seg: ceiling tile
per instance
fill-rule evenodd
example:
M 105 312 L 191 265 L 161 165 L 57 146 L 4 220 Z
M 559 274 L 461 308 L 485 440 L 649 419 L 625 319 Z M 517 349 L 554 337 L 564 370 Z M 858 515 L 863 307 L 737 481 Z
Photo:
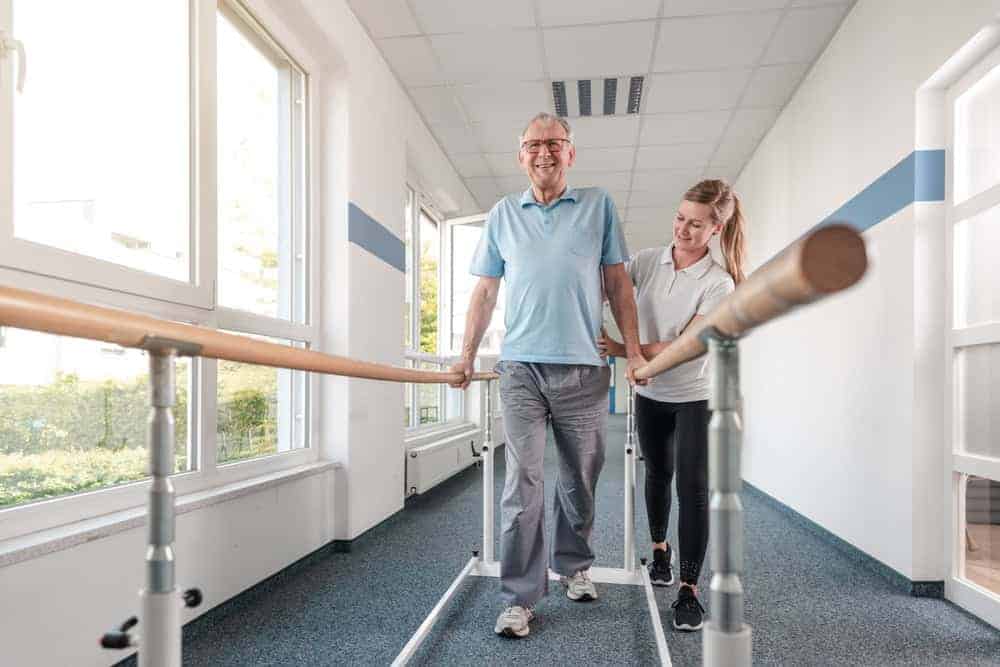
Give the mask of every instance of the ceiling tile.
M 639 128 L 639 116 L 635 114 L 624 116 L 601 116 L 581 117 L 569 119 L 573 132 L 575 145 L 579 148 L 625 146 L 631 146 L 636 144 Z
M 470 122 L 479 122 L 492 114 L 519 115 L 523 117 L 525 122 L 541 110 L 552 111 L 552 101 L 546 94 L 546 86 L 540 82 L 509 83 L 480 84 L 457 86 L 456 90 L 459 98 L 470 117 Z M 516 144 L 516 135 L 522 128 L 518 127 L 511 142 Z
M 647 82 L 646 97 L 644 112 L 650 113 L 716 110 L 734 108 L 750 75 L 750 69 L 731 70 L 652 75 Z
M 410 0 L 419 23 L 427 34 L 434 34 L 483 30 L 496 28 L 535 27 L 532 0 L 506 0 L 499 2 L 492 0 Z
M 495 180 L 490 177 L 477 177 L 473 178 L 466 178 L 465 182 L 468 188 L 482 208 L 487 211 L 494 203 L 499 200 L 499 189 Z
M 526 174 L 503 176 L 496 179 L 502 194 L 509 194 L 523 192 L 530 186 L 530 182 Z
M 798 7 L 806 7 L 823 5 L 828 6 L 837 3 L 846 6 L 850 6 L 854 4 L 854 0 L 793 0 L 789 6 L 793 8 Z
M 534 114 L 523 115 L 519 114 L 494 114 L 486 117 L 481 121 L 472 125 L 471 131 L 475 135 L 482 150 L 488 153 L 503 153 L 515 156 L 518 149 L 518 142 L 519 136 L 527 122 Z
M 492 31 L 432 36 L 430 42 L 440 61 L 442 69 L 451 81 L 469 83 L 478 81 L 502 79 L 526 80 L 542 78 L 543 74 L 537 32 L 533 30 L 496 30 Z
M 808 64 L 782 65 L 766 66 L 755 69 L 741 106 L 754 107 L 781 107 L 785 104 L 801 81 L 808 68 Z
M 748 138 L 758 141 L 770 130 L 778 116 L 780 110 L 775 107 L 771 108 L 740 109 L 736 110 L 723 138 L 723 144 L 733 139 Z
M 488 153 L 484 156 L 494 174 L 498 176 L 510 176 L 524 174 L 517 160 L 517 153 L 514 149 L 508 152 L 494 153 Z
M 689 168 L 687 169 L 672 169 L 645 171 L 636 171 L 632 177 L 632 191 L 668 191 L 685 190 L 696 183 L 701 179 L 702 168 Z
M 419 35 L 419 37 L 402 37 L 379 40 L 378 45 L 383 54 L 393 70 L 408 87 L 432 85 L 446 83 L 447 79 L 435 59 L 427 38 Z
M 632 0 L 622 3 L 598 1 L 564 0 L 538 0 L 539 18 L 541 26 L 571 25 L 651 19 L 657 16 L 660 0 Z
M 787 0 L 667 0 L 664 5 L 664 16 L 684 16 L 714 14 L 722 14 L 732 12 L 738 12 L 780 9 L 785 7 Z
M 473 177 L 491 177 L 493 175 L 487 162 L 483 155 L 478 153 L 471 153 L 467 154 L 454 154 L 448 155 L 451 161 L 461 176 L 466 178 Z
M 351 0 L 350 5 L 355 14 L 374 39 L 404 35 L 418 35 L 420 31 L 406 1 L 407 0 Z
M 631 172 L 627 171 L 605 172 L 577 172 L 574 170 L 570 172 L 568 180 L 571 186 L 576 187 L 594 186 L 601 187 L 608 191 L 619 190 L 628 190 L 631 177 Z
M 689 113 L 646 114 L 643 118 L 640 142 L 644 145 L 669 144 L 695 142 L 718 142 L 732 113 L 730 110 Z
M 411 88 L 409 92 L 427 124 L 455 125 L 464 125 L 465 119 L 450 87 L 443 87 Z
M 710 160 L 710 165 L 725 165 L 744 164 L 752 155 L 760 140 L 747 137 L 743 137 L 723 142 L 719 147 Z
M 716 145 L 709 143 L 694 143 L 663 146 L 639 146 L 636 164 L 636 170 L 703 167 L 707 164 Z
M 575 172 L 608 171 L 627 171 L 632 169 L 635 152 L 635 147 L 620 147 L 616 148 L 578 148 L 577 157 L 573 168 Z
M 436 125 L 431 128 L 443 149 L 447 152 L 457 154 L 479 152 L 480 148 L 477 140 L 475 136 L 469 128 L 463 125 Z
M 847 5 L 794 10 L 789 11 L 782 22 L 763 59 L 762 64 L 770 64 L 800 62 L 812 62 L 821 53 L 840 24 L 847 10 Z
M 706 169 L 705 176 L 706 179 L 720 179 L 725 180 L 732 184 L 736 181 L 740 172 L 743 167 L 729 166 L 723 166 L 711 165 Z
M 648 71 L 655 26 L 654 22 L 624 23 L 566 28 L 544 29 L 544 47 L 550 76 L 554 79 L 574 79 L 637 74 Z
M 683 188 L 672 188 L 655 191 L 640 191 L 634 190 L 630 193 L 630 197 L 628 203 L 630 208 L 635 207 L 655 207 L 660 208 L 676 206 L 685 191 Z
M 666 231 L 676 212 L 677 203 L 675 202 L 668 206 L 642 207 L 634 207 L 630 206 L 626 211 L 626 219 L 633 224 L 637 223 L 645 225 L 660 226 Z
M 658 44 L 653 62 L 653 71 L 683 71 L 713 69 L 738 66 L 751 66 L 759 60 L 781 16 L 780 11 L 754 14 L 740 14 L 705 17 L 672 19 L 661 22 Z M 704 47 L 711 43 L 711 48 Z

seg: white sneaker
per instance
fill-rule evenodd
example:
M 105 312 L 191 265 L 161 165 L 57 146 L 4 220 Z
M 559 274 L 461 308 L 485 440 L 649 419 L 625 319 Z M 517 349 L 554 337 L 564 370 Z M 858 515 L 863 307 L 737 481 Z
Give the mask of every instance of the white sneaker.
M 499 615 L 495 628 L 495 633 L 506 637 L 515 638 L 522 638 L 529 634 L 529 622 L 534 619 L 535 615 L 532 609 L 519 606 L 512 606 L 507 608 Z
M 567 586 L 567 597 L 574 601 L 589 601 L 596 600 L 598 597 L 595 587 L 590 578 L 589 570 L 587 571 L 579 571 L 570 577 L 561 577 L 560 582 Z

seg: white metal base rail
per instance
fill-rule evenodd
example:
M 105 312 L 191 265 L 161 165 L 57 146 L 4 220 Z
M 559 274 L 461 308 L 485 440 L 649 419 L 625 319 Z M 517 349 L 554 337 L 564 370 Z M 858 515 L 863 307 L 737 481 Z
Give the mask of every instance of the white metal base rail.
M 392 663 L 394 667 L 408 664 L 466 578 L 470 576 L 500 577 L 500 563 L 494 559 L 494 458 L 492 428 L 493 417 L 492 404 L 492 380 L 486 384 L 486 424 L 481 459 L 483 475 L 483 533 L 482 556 L 476 551 L 456 578 Z M 634 530 L 636 475 L 636 456 L 634 402 L 634 390 L 630 384 L 628 391 L 626 436 L 625 447 L 624 566 L 620 568 L 596 567 L 590 569 L 591 580 L 598 583 L 644 586 L 661 666 L 668 667 L 672 664 L 653 590 L 643 558 L 640 567 L 636 565 Z M 549 570 L 549 580 L 559 580 L 559 575 Z

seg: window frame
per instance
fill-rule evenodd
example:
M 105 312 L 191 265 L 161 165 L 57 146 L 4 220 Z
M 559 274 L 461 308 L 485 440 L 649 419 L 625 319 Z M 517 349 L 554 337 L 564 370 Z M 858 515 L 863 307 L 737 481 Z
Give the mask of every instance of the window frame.
M 191 197 L 198 200 L 197 235 L 190 239 L 200 245 L 195 266 L 199 276 L 211 276 L 193 299 L 189 290 L 177 290 L 170 279 L 152 276 L 159 285 L 143 292 L 151 276 L 137 271 L 147 282 L 123 280 L 125 267 L 85 257 L 81 259 L 112 265 L 117 275 L 111 285 L 99 280 L 99 272 L 68 276 L 66 271 L 48 271 L 48 267 L 9 266 L 0 256 L 0 283 L 84 302 L 207 327 L 300 341 L 314 349 L 321 344 L 319 325 L 319 239 L 319 140 L 312 130 L 319 113 L 320 67 L 299 38 L 261 0 L 191 0 L 192 70 L 198 72 L 191 100 L 193 161 Z M 300 283 L 292 286 L 300 301 L 296 307 L 293 297 L 293 320 L 283 320 L 216 306 L 217 237 L 215 60 L 214 49 L 217 14 L 223 6 L 254 22 L 304 74 L 304 154 L 294 162 L 299 190 L 294 193 L 293 249 L 302 255 L 292 260 Z M 197 357 L 192 364 L 192 380 L 198 381 L 191 394 L 190 447 L 192 469 L 171 476 L 177 496 L 208 491 L 224 485 L 247 481 L 309 464 L 320 460 L 319 374 L 309 373 L 304 381 L 305 448 L 244 460 L 217 464 L 217 361 Z M 0 541 L 145 506 L 151 481 L 147 478 L 133 482 L 0 508 Z M 0 97 L 0 137 L 10 118 L 8 98 Z M 9 25 L 11 0 L 0 0 L 0 26 Z M 0 177 L 0 206 L 10 179 Z M 9 76 L 1 76 L 0 95 L 11 85 Z M 0 154 L 0 165 L 12 157 L 12 150 Z
M 410 292 L 409 331 L 411 346 L 407 348 L 404 337 L 403 356 L 407 364 L 418 368 L 420 363 L 434 364 L 443 371 L 458 360 L 451 352 L 449 343 L 450 331 L 448 300 L 451 296 L 447 281 L 451 273 L 445 268 L 450 262 L 450 222 L 438 213 L 433 201 L 414 186 L 408 183 L 407 190 L 409 217 L 404 220 L 404 232 L 408 225 L 410 232 L 410 246 L 407 259 L 413 272 L 411 281 L 408 276 L 404 281 Z M 420 351 L 420 256 L 421 252 L 420 215 L 425 215 L 438 226 L 438 271 L 437 354 L 431 354 Z M 464 400 L 460 401 L 461 411 L 457 416 L 448 413 L 447 385 L 438 385 L 438 403 L 441 407 L 442 420 L 428 424 L 419 424 L 419 386 L 414 383 L 408 383 L 403 386 L 411 408 L 410 418 L 404 426 L 404 440 L 409 441 L 437 431 L 446 432 L 469 423 Z
M 956 364 L 960 351 L 979 345 L 1000 344 L 1000 322 L 973 324 L 957 323 L 956 312 L 955 238 L 959 224 L 1000 205 L 1000 182 L 955 204 L 956 152 L 956 106 L 959 98 L 1000 66 L 1000 46 L 995 45 L 984 57 L 980 58 L 945 92 L 946 171 L 945 176 L 945 271 L 947 283 L 945 287 L 945 384 L 947 395 L 945 402 L 945 428 L 948 463 L 944 471 L 951 494 L 947 541 L 948 547 L 948 577 L 945 583 L 946 597 L 1000 628 L 1000 595 L 976 584 L 965 576 L 965 499 L 968 476 L 973 475 L 1000 482 L 1000 457 L 992 457 L 968 452 L 963 449 L 959 416 L 961 387 L 957 383 Z

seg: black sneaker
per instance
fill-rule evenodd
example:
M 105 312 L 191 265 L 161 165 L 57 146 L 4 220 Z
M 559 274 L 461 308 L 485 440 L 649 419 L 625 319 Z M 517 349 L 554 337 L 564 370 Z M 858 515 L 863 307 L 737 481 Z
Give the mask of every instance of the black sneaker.
M 674 582 L 674 578 L 671 565 L 672 549 L 668 544 L 665 550 L 659 549 L 655 549 L 653 553 L 653 561 L 648 565 L 650 581 L 653 586 L 671 586 Z
M 683 584 L 679 589 L 677 600 L 672 605 L 674 612 L 673 627 L 678 630 L 689 631 L 696 631 L 702 629 L 704 609 L 691 587 Z

